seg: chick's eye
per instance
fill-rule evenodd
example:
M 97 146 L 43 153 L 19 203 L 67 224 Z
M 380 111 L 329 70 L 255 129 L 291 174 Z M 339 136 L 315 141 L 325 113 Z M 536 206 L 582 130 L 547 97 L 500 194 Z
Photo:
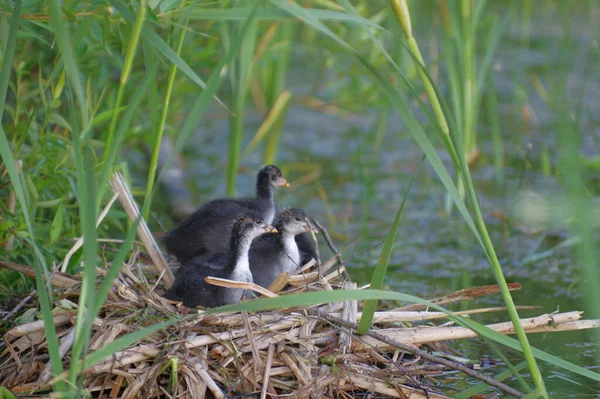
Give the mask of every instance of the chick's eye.
M 295 220 L 297 221 L 301 221 L 301 218 L 300 217 L 296 217 Z

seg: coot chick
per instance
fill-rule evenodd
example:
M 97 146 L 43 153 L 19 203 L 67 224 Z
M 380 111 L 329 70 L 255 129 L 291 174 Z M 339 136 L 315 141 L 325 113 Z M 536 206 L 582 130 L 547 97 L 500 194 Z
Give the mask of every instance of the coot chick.
M 173 286 L 164 294 L 167 299 L 182 301 L 186 307 L 193 308 L 199 305 L 206 307 L 215 307 L 240 302 L 245 290 L 215 286 L 205 282 L 204 278 L 210 276 L 244 282 L 252 282 L 253 280 L 249 265 L 249 252 L 253 239 L 265 233 L 278 231 L 261 219 L 254 219 L 243 215 L 235 221 L 232 228 L 230 243 L 230 251 L 226 253 L 209 260 L 201 256 L 194 257 L 183 264 L 177 274 Z
M 262 286 L 266 288 L 274 281 L 281 272 L 286 272 L 290 273 L 296 271 L 302 264 L 302 257 L 295 239 L 297 235 L 313 229 L 305 213 L 301 209 L 293 208 L 289 208 L 282 212 L 277 221 L 276 226 L 277 234 L 268 234 L 256 239 L 252 244 L 250 251 L 250 268 L 252 272 L 254 283 Z
M 209 257 L 225 252 L 228 244 L 231 232 L 230 228 L 233 221 L 238 215 L 249 215 L 249 211 L 257 212 L 266 223 L 272 223 L 275 213 L 274 188 L 280 186 L 290 186 L 279 169 L 273 165 L 267 165 L 260 169 L 257 177 L 255 198 L 223 198 L 213 200 L 205 204 L 184 220 L 173 230 L 166 235 L 164 241 L 168 252 L 173 255 L 182 263 L 195 256 L 202 255 Z
M 301 257 L 300 266 L 304 265 L 314 258 L 317 262 L 320 262 L 320 259 L 315 248 L 312 238 L 308 233 L 303 233 L 295 236 L 295 240 L 300 252 Z M 281 214 L 277 214 L 275 217 L 275 220 L 279 220 Z M 311 225 L 311 229 L 316 232 L 318 232 L 318 230 Z

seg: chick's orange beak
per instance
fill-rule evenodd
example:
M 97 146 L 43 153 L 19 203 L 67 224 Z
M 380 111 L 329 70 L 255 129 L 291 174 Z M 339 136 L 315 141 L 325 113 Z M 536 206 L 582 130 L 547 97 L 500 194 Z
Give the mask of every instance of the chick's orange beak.
M 289 188 L 291 186 L 284 177 L 283 179 L 282 177 L 282 183 L 281 183 L 284 187 Z
M 271 233 L 277 233 L 278 231 L 277 229 L 272 226 L 268 225 L 266 226 L 265 227 L 265 231 Z

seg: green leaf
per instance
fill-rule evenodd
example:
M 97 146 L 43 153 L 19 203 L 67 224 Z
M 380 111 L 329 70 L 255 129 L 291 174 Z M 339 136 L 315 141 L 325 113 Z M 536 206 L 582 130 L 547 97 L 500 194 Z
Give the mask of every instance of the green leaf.
M 173 63 L 195 83 L 202 88 L 206 89 L 206 84 L 174 50 L 155 32 L 151 28 L 149 25 L 144 25 L 141 34 L 145 41 L 147 41 L 153 45 L 158 51 Z M 134 26 L 135 20 L 135 15 L 121 0 L 109 0 L 110 3 L 120 12 L 130 25 Z M 223 107 L 224 105 L 218 98 L 217 100 Z
M 63 203 L 57 209 L 51 226 L 50 235 L 50 243 L 55 242 L 60 236 L 62 232 L 64 218 L 65 210 Z
M 388 265 L 395 241 L 401 216 L 403 212 L 408 194 L 410 191 L 413 182 L 424 160 L 424 155 L 419 165 L 411 179 L 408 187 L 404 194 L 403 198 L 387 235 L 371 280 L 370 288 L 378 290 L 382 288 Z M 359 334 L 365 334 L 369 332 L 378 301 L 376 300 L 367 300 L 364 305 L 362 314 L 357 332 Z
M 0 387 L 0 399 L 18 399 L 18 397 L 6 388 L 1 386 Z
M 112 117 L 114 113 L 120 114 L 129 107 L 129 105 L 125 105 L 125 106 L 118 107 L 117 109 L 112 109 L 101 112 L 94 116 L 90 122 L 91 126 L 96 126 L 105 122 L 109 121 Z
M 207 8 L 202 7 L 187 7 L 176 11 L 171 14 L 176 15 L 183 15 L 192 20 L 227 21 L 242 21 L 246 19 L 253 9 L 252 7 Z M 346 22 L 377 29 L 381 32 L 386 30 L 380 25 L 360 16 L 332 10 L 309 8 L 303 8 L 312 18 L 321 21 Z M 291 18 L 289 13 L 282 9 L 272 8 L 263 8 L 257 7 L 254 18 L 258 21 L 284 20 Z
M 48 123 L 53 123 L 58 125 L 62 127 L 70 132 L 74 131 L 73 130 L 68 122 L 60 115 L 56 113 L 53 113 L 49 115 L 48 119 Z
M 60 197 L 52 200 L 41 201 L 37 201 L 35 204 L 36 207 L 45 208 L 52 208 L 56 206 L 61 203 L 64 199 L 64 197 Z

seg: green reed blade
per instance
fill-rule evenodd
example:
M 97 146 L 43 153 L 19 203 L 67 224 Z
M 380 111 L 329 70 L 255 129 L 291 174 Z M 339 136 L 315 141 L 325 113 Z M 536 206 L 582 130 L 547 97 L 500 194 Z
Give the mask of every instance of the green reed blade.
M 370 288 L 378 291 L 382 288 L 391 254 L 395 243 L 400 219 L 404 209 L 409 192 L 420 168 L 426 156 L 423 156 L 410 181 L 394 219 L 385 240 L 377 263 L 371 279 Z M 369 332 L 378 301 L 376 300 L 367 300 L 364 305 L 362 314 L 357 331 L 358 334 L 366 334 Z
M 290 22 L 285 20 L 290 19 L 290 15 L 284 10 L 275 8 L 251 7 L 207 8 L 203 6 L 190 6 L 170 13 L 175 16 L 185 16 L 193 20 L 226 21 L 244 21 L 252 11 L 253 12 L 255 21 L 281 21 L 285 23 Z M 315 18 L 324 21 L 331 21 L 352 23 L 361 26 L 367 26 L 382 31 L 386 31 L 382 26 L 358 15 L 353 15 L 346 13 L 337 11 L 314 8 L 304 9 Z
M 108 294 L 112 288 L 115 279 L 121 270 L 124 260 L 130 253 L 131 247 L 134 241 L 141 218 L 138 218 L 130 227 L 124 240 L 120 247 L 119 251 L 115 257 L 113 258 L 108 270 L 101 283 L 96 293 L 96 300 L 91 312 L 90 313 L 96 317 L 99 313 L 101 308 L 105 301 Z
M 69 372 L 69 386 L 78 387 L 77 381 L 80 370 L 73 366 L 87 350 L 93 322 L 95 315 L 89 310 L 96 305 L 96 294 L 95 290 L 96 280 L 96 264 L 98 248 L 97 241 L 97 233 L 95 224 L 96 218 L 96 186 L 93 172 L 92 149 L 83 146 L 83 157 L 85 164 L 84 178 L 79 177 L 78 197 L 79 203 L 82 235 L 84 239 L 83 252 L 83 276 L 77 314 L 75 322 L 75 338 L 71 350 L 71 362 Z
M 205 83 L 192 69 L 157 33 L 152 30 L 150 26 L 146 25 L 142 28 L 141 34 L 144 40 L 153 45 L 159 52 L 161 54 L 174 64 L 195 83 L 199 86 L 204 89 L 207 87 Z M 132 26 L 135 22 L 135 14 L 120 0 L 108 0 L 123 16 Z M 218 103 L 227 109 L 221 100 L 217 98 L 215 98 Z
M 285 112 L 291 99 L 291 92 L 286 90 L 282 92 L 280 96 L 271 107 L 270 111 L 254 136 L 243 151 L 243 155 L 250 152 L 259 144 L 260 144 L 265 137 L 270 137 L 271 132 L 275 129 L 277 129 L 277 123 L 282 119 Z M 273 163 L 274 153 L 272 158 L 266 155 L 265 164 Z M 266 145 L 269 147 L 270 143 Z
M 21 179 L 21 173 L 17 168 L 15 159 L 12 152 L 11 147 L 3 127 L 0 124 L 0 154 L 18 202 L 22 210 L 30 237 L 30 243 L 34 252 L 36 287 L 45 328 L 48 351 L 51 363 L 52 373 L 56 375 L 63 371 L 62 366 L 58 340 L 51 310 L 51 292 L 45 282 L 49 280 L 48 269 L 44 257 L 40 251 L 35 239 L 33 222 L 29 213 L 29 206 Z M 19 21 L 22 4 L 22 0 L 15 0 L 12 12 L 12 16 L 0 74 L 0 121 L 5 111 L 6 97 L 9 84 L 18 33 Z M 53 386 L 58 390 L 64 390 L 66 386 L 62 383 L 58 383 Z
M 127 86 L 136 51 L 144 25 L 146 13 L 146 0 L 141 0 L 129 40 L 127 46 L 125 58 L 120 77 L 120 82 L 114 107 L 115 110 L 120 108 L 125 94 L 125 89 Z M 99 183 L 101 187 L 104 187 L 112 168 L 112 164 L 118 153 L 119 148 L 119 144 L 122 139 L 122 130 L 120 135 L 116 135 L 117 123 L 119 119 L 119 114 L 114 111 L 109 127 L 105 147 L 101 177 Z M 102 190 L 99 195 L 102 196 Z
M 154 132 L 155 138 L 152 149 L 152 153 L 146 185 L 146 190 L 144 198 L 144 204 L 143 217 L 147 219 L 150 211 L 153 191 L 161 145 L 164 131 L 169 110 L 169 106 L 172 92 L 174 85 L 177 69 L 177 64 L 171 63 L 169 70 L 166 89 L 164 95 L 164 101 L 158 123 Z M 183 21 L 182 26 L 179 30 L 179 34 L 176 47 L 176 52 L 179 57 L 183 46 L 186 31 L 188 23 L 187 19 Z
M 55 33 L 58 46 L 61 52 L 62 58 L 72 90 L 74 91 L 79 104 L 80 117 L 83 126 L 88 125 L 89 119 L 89 111 L 87 103 L 87 99 L 84 93 L 83 85 L 81 81 L 80 74 L 72 44 L 70 35 L 68 31 L 68 24 L 62 16 L 61 6 L 61 2 L 57 0 L 52 0 L 48 2 L 48 8 L 50 16 L 51 27 Z

